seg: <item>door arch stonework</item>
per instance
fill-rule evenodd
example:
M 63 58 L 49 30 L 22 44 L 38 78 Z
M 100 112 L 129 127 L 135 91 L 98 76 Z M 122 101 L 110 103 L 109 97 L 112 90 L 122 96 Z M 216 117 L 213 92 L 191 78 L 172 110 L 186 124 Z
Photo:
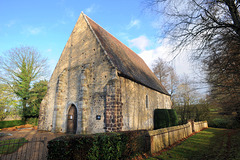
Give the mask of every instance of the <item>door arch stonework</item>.
M 73 104 L 71 104 L 68 110 L 67 117 L 67 133 L 76 134 L 77 128 L 77 117 L 78 119 L 77 114 L 77 109 L 75 105 Z

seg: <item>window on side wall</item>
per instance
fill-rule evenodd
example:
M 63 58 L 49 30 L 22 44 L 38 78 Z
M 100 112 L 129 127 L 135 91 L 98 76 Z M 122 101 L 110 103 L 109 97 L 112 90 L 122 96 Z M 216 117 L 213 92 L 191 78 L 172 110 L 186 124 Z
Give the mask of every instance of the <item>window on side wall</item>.
M 148 94 L 147 96 L 146 94 L 146 108 L 150 107 L 149 106 Z

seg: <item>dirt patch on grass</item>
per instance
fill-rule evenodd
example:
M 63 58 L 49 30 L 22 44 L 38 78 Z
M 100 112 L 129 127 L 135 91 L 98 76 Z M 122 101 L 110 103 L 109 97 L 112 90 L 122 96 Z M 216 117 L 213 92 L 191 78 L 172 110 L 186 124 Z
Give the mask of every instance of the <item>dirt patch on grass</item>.
M 30 130 L 37 130 L 37 126 L 34 126 L 30 124 L 27 124 L 23 125 L 17 126 L 6 128 L 1 129 L 1 131 L 17 131 L 25 129 Z

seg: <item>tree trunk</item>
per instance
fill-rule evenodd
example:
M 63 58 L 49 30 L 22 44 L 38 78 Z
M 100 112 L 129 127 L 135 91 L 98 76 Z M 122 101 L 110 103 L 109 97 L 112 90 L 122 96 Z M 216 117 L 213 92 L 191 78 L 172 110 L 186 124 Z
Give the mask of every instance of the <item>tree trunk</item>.
M 27 104 L 27 100 L 25 99 L 22 100 L 23 111 L 23 115 L 22 120 L 25 121 L 26 120 L 27 112 L 26 114 L 27 110 L 26 111 Z

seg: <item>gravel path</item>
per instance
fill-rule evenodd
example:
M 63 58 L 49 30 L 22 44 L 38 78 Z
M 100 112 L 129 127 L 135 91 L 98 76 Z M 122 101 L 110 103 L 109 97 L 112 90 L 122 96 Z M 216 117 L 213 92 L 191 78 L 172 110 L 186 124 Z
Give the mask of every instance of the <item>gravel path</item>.
M 40 137 L 42 138 L 47 137 L 47 139 L 48 141 L 53 139 L 57 137 L 65 135 L 66 134 L 60 133 L 54 133 L 50 132 L 38 131 L 34 129 L 21 129 L 17 131 L 1 131 L 0 133 L 9 134 L 10 134 L 9 136 L 5 136 L 1 138 L 0 139 L 1 140 L 11 139 L 20 138 L 26 138 L 27 140 L 31 140 L 33 138 L 40 138 Z

